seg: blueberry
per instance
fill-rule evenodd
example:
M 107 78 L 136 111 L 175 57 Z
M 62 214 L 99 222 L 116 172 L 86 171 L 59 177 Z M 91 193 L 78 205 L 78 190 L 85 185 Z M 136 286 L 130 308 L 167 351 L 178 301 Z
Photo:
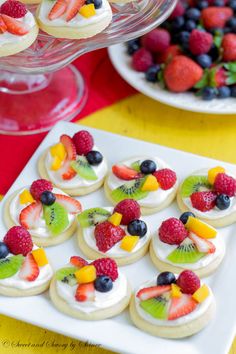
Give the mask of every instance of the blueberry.
M 219 49 L 214 45 L 213 45 L 209 52 L 208 53 L 208 54 L 212 59 L 213 62 L 217 60 L 219 57 Z
M 197 6 L 198 9 L 201 10 L 202 10 L 208 7 L 208 1 L 204 0 L 200 1 L 198 1 Z
M 209 101 L 214 99 L 215 97 L 216 99 L 216 94 L 217 92 L 215 88 L 210 87 L 206 86 L 208 87 L 203 88 L 202 93 L 202 99 L 206 101 Z
M 231 91 L 229 87 L 227 86 L 221 86 L 223 87 L 219 87 L 218 90 L 217 97 L 222 99 L 227 98 L 231 96 Z
M 98 9 L 102 7 L 102 0 L 86 0 L 86 4 L 94 4 L 95 9 Z
M 7 257 L 8 253 L 9 255 L 9 250 L 7 246 L 4 242 L 0 242 L 0 259 Z
M 232 29 L 229 27 L 224 27 L 224 31 L 223 29 L 224 33 L 225 34 L 232 33 Z
M 40 198 L 40 202 L 41 200 L 42 204 L 47 205 L 51 205 L 55 202 L 56 198 L 54 194 L 51 192 L 49 191 L 45 191 L 41 194 Z
M 231 97 L 232 97 L 236 98 L 236 86 L 232 86 L 231 89 Z
M 95 289 L 100 292 L 106 292 L 110 291 L 113 287 L 113 283 L 110 277 L 108 276 L 100 276 L 98 277 L 97 277 L 94 283 Z
M 186 18 L 196 21 L 199 20 L 199 19 L 201 15 L 201 11 L 197 8 L 189 8 L 186 12 L 185 14 Z
M 93 150 L 89 152 L 86 156 L 87 159 L 90 165 L 97 165 L 101 163 L 103 159 L 103 155 L 99 152 L 97 151 L 93 151 Z
M 138 39 L 134 39 L 127 42 L 127 52 L 129 55 L 133 55 L 140 47 L 140 40 Z
M 181 215 L 179 219 L 183 224 L 186 224 L 188 220 L 189 216 L 195 217 L 195 215 L 191 212 L 185 212 L 182 214 Z
M 183 16 L 179 16 L 177 17 L 172 21 L 172 25 L 171 28 L 173 32 L 174 32 L 181 29 L 184 25 L 185 21 Z
M 157 75 L 158 73 L 161 69 L 160 65 L 155 65 L 151 66 L 146 72 L 145 75 L 146 80 L 150 82 L 154 82 L 154 83 L 158 81 L 158 75 Z
M 157 167 L 155 162 L 151 160 L 145 160 L 141 163 L 140 168 L 141 172 L 144 174 L 150 174 L 156 171 Z
M 230 205 L 230 197 L 228 195 L 224 194 L 221 194 L 217 196 L 216 201 L 216 205 L 218 209 L 223 210 L 227 209 Z
M 202 54 L 196 57 L 197 64 L 198 63 L 202 68 L 206 69 L 204 68 L 209 68 L 212 64 L 212 60 L 210 56 L 206 54 Z
M 127 229 L 129 234 L 135 236 L 144 237 L 147 232 L 147 226 L 145 222 L 141 220 L 137 219 L 135 219 L 128 224 Z
M 190 20 L 187 20 L 184 26 L 184 29 L 189 32 L 190 32 L 197 27 L 197 25 L 195 21 L 188 19 Z
M 226 24 L 228 27 L 232 28 L 236 26 L 236 17 L 233 17 L 229 19 Z
M 231 7 L 235 12 L 236 10 L 236 0 L 231 0 L 230 2 L 229 0 L 228 6 Z
M 178 36 L 178 41 L 181 45 L 185 45 L 187 44 L 188 46 L 189 41 L 190 33 L 186 31 L 183 31 L 179 33 Z
M 214 2 L 213 6 L 219 7 L 223 7 L 225 5 L 224 0 L 214 0 Z
M 157 285 L 168 285 L 176 282 L 176 280 L 175 275 L 171 272 L 166 271 L 161 273 L 160 273 L 157 278 Z

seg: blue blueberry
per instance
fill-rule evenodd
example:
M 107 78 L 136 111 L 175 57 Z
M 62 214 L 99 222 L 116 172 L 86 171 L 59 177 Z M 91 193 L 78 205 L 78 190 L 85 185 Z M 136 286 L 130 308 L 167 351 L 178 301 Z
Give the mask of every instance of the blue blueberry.
M 158 275 L 157 280 L 157 285 L 161 286 L 162 285 L 168 285 L 176 282 L 176 280 L 175 275 L 171 272 L 165 271 L 167 272 L 163 272 Z
M 158 81 L 158 73 L 161 69 L 160 65 L 154 65 L 152 66 L 146 71 L 145 76 L 146 80 L 150 82 L 153 82 L 154 83 Z
M 209 52 L 208 53 L 208 54 L 212 59 L 213 62 L 217 60 L 219 57 L 219 49 L 214 45 L 213 45 Z
M 197 64 L 198 63 L 202 68 L 206 69 L 204 68 L 209 68 L 212 64 L 212 60 L 210 56 L 206 54 L 202 54 L 196 57 Z
M 232 86 L 231 89 L 231 97 L 232 97 L 236 98 L 236 85 L 234 86 Z
M 184 26 L 184 29 L 189 32 L 190 32 L 196 28 L 197 26 L 196 22 L 192 20 L 188 19 L 190 20 L 187 20 Z
M 0 242 L 0 259 L 5 258 L 6 258 L 9 253 L 9 250 L 7 246 L 4 242 Z
M 133 55 L 140 47 L 140 40 L 138 39 L 134 39 L 127 42 L 127 52 L 129 55 Z
M 172 21 L 171 28 L 173 32 L 174 32 L 181 29 L 184 25 L 185 21 L 183 16 L 179 16 L 177 17 Z
M 218 90 L 217 97 L 221 99 L 228 98 L 231 96 L 231 91 L 229 87 L 227 86 L 221 86 L 223 87 L 219 87 Z
M 197 6 L 198 9 L 201 10 L 202 10 L 208 7 L 208 1 L 204 0 L 200 1 L 198 1 Z
M 228 6 L 231 7 L 235 12 L 236 10 L 236 0 L 231 0 L 230 2 L 229 0 Z
M 225 5 L 224 0 L 215 0 L 213 6 L 219 7 L 223 7 Z
M 100 152 L 92 150 L 92 151 L 89 152 L 86 156 L 87 159 L 89 164 L 92 165 L 97 165 L 101 163 L 103 159 L 103 155 Z
M 215 88 L 211 87 L 205 87 L 204 89 L 203 87 L 202 94 L 202 99 L 206 101 L 209 101 L 214 99 L 215 97 L 216 99 L 216 93 L 217 93 Z
M 197 8 L 189 8 L 185 13 L 186 18 L 196 21 L 198 21 L 199 20 L 201 15 L 201 11 Z
M 221 194 L 217 196 L 216 200 L 216 204 L 217 208 L 221 210 L 225 210 L 225 209 L 229 208 L 230 204 L 230 197 L 228 195 L 224 194 Z
M 133 220 L 128 224 L 127 229 L 129 234 L 135 236 L 144 237 L 147 232 L 147 226 L 145 222 L 141 220 L 137 219 Z
M 97 9 L 98 9 L 102 7 L 102 0 L 86 0 L 86 4 L 89 4 L 93 3 L 96 10 Z
M 40 202 L 41 200 L 42 204 L 47 205 L 51 205 L 55 202 L 56 198 L 54 194 L 50 191 L 45 191 L 41 194 L 40 198 Z
M 186 31 L 183 31 L 179 33 L 178 36 L 178 41 L 181 45 L 185 45 L 189 43 L 189 41 L 190 33 Z
M 106 292 L 110 291 L 113 287 L 113 283 L 110 277 L 108 276 L 100 276 L 98 277 L 97 277 L 94 283 L 95 289 L 100 292 Z
M 185 212 L 182 214 L 181 215 L 179 219 L 183 224 L 186 224 L 188 220 L 189 216 L 195 217 L 195 215 L 191 212 Z
M 140 168 L 141 172 L 144 174 L 150 174 L 156 171 L 157 167 L 155 162 L 151 160 L 145 160 L 141 163 Z

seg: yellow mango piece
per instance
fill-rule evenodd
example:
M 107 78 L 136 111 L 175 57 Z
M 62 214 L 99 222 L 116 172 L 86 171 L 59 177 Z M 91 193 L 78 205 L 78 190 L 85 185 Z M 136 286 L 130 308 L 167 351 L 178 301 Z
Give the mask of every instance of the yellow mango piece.
M 20 204 L 33 203 L 34 201 L 33 197 L 29 191 L 30 190 L 25 189 L 19 196 L 19 198 Z
M 94 281 L 96 278 L 96 268 L 92 265 L 88 265 L 81 268 L 75 272 L 75 276 L 79 284 L 85 283 L 89 283 Z
M 142 191 L 155 191 L 159 188 L 159 184 L 155 176 L 151 175 L 148 175 L 141 188 Z
M 66 150 L 63 144 L 62 143 L 58 143 L 50 147 L 50 152 L 52 157 L 53 157 L 57 156 L 62 162 L 65 158 L 67 153 L 66 154 Z
M 134 248 L 138 242 L 139 240 L 139 236 L 124 236 L 124 237 L 121 242 L 120 247 L 122 249 L 128 252 L 131 252 Z
M 217 175 L 217 174 L 221 173 L 225 173 L 225 169 L 223 167 L 217 166 L 218 167 L 211 168 L 208 172 L 208 180 L 211 185 L 213 185 L 215 181 L 215 179 Z
M 202 238 L 206 238 L 207 239 L 211 238 L 215 238 L 217 234 L 217 230 L 215 229 L 211 226 L 197 218 L 195 218 L 189 215 L 187 223 L 185 225 L 186 228 L 194 233 L 198 236 Z
M 37 249 L 36 249 L 31 252 L 35 260 L 39 267 L 46 266 L 44 265 L 48 264 L 48 261 L 45 250 L 43 248 L 39 248 Z
M 94 4 L 87 4 L 89 5 L 84 5 L 80 8 L 79 13 L 81 15 L 86 18 L 89 18 L 95 15 L 96 13 L 95 7 Z
M 113 213 L 109 218 L 108 221 L 114 225 L 115 226 L 119 226 L 121 222 L 122 216 L 123 215 L 117 212 Z
M 209 295 L 209 288 L 205 284 L 201 286 L 192 296 L 193 299 L 199 303 L 202 303 Z
M 172 283 L 171 286 L 171 297 L 179 298 L 183 295 L 182 294 L 180 287 L 176 284 Z
M 57 156 L 56 155 L 53 159 L 53 161 L 51 165 L 51 170 L 57 171 L 56 170 L 60 169 L 61 166 L 63 161 Z

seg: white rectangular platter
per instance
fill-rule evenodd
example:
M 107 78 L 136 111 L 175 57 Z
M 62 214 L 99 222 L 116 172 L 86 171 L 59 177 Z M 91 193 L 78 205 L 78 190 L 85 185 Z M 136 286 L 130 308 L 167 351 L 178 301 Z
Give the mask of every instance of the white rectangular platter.
M 227 245 L 226 256 L 219 270 L 205 281 L 212 287 L 217 303 L 217 309 L 215 318 L 206 329 L 191 338 L 176 340 L 168 340 L 154 337 L 142 332 L 133 326 L 129 318 L 128 311 L 114 318 L 97 322 L 89 322 L 77 320 L 66 316 L 57 311 L 50 302 L 48 294 L 25 298 L 9 298 L 0 296 L 0 313 L 71 337 L 97 344 L 120 353 L 143 354 L 227 354 L 229 350 L 234 337 L 236 325 L 236 237 L 235 233 L 236 225 L 219 230 Z M 148 154 L 152 156 L 156 155 L 165 160 L 176 170 L 180 180 L 193 171 L 201 168 L 222 165 L 236 173 L 236 166 L 157 145 L 120 136 L 86 127 L 93 135 L 97 145 L 101 148 L 110 165 L 130 156 Z M 26 185 L 30 185 L 33 180 L 39 178 L 36 167 L 39 156 L 47 147 L 57 142 L 60 135 L 64 133 L 72 135 L 77 131 L 85 127 L 65 122 L 61 122 L 54 127 L 46 137 L 8 192 L 6 198 L 17 189 Z M 143 259 L 133 265 L 122 267 L 134 288 L 143 282 L 154 277 L 157 273 L 147 254 Z M 82 255 L 76 243 L 75 237 L 60 245 L 47 248 L 47 254 L 55 270 L 65 264 L 71 255 L 78 254 Z M 180 213 L 175 202 L 166 210 L 149 217 L 152 232 L 155 233 L 159 224 L 163 219 L 173 216 L 179 217 Z M 84 208 L 109 205 L 101 188 L 100 190 L 90 195 L 79 198 Z M 1 239 L 6 232 L 2 216 L 0 226 Z M 3 216 L 4 199 L 0 204 L 0 212 Z

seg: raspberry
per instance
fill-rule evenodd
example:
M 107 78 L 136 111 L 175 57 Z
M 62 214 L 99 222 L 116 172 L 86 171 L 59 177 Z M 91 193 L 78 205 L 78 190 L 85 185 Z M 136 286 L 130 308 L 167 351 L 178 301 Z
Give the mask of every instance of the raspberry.
M 220 194 L 225 194 L 229 196 L 229 197 L 233 197 L 235 195 L 236 191 L 236 180 L 232 177 L 224 173 L 218 173 L 215 179 L 214 186 L 215 191 Z
M 135 219 L 139 219 L 141 215 L 140 207 L 136 200 L 130 199 L 126 199 L 118 203 L 114 209 L 114 212 L 117 212 L 123 215 L 122 216 L 121 224 L 126 225 L 127 225 L 132 221 Z
M 209 33 L 199 30 L 196 29 L 191 32 L 189 40 L 189 48 L 192 54 L 195 55 L 199 55 L 208 53 L 212 46 L 213 42 L 213 36 Z
M 185 228 L 183 224 L 179 219 L 175 218 L 170 218 L 162 222 L 162 223 L 159 229 L 159 237 L 162 242 L 169 244 L 175 244 L 179 245 L 188 235 L 188 231 Z
M 170 16 L 169 15 L 169 20 L 173 20 L 174 19 L 177 17 L 182 16 L 185 12 L 185 8 L 182 3 L 181 1 L 178 1 L 175 8 L 174 9 Z
M 43 179 L 38 179 L 32 183 L 30 188 L 30 192 L 35 200 L 40 200 L 40 197 L 43 192 L 47 191 L 51 191 L 53 190 L 53 186 L 51 182 L 47 180 Z
M 13 18 L 21 18 L 25 16 L 27 12 L 27 10 L 26 6 L 22 3 L 18 1 L 12 0 L 8 0 L 2 4 L 0 8 L 0 13 L 3 14 L 7 15 Z
M 166 168 L 167 169 L 163 169 L 155 171 L 153 174 L 156 178 L 158 182 L 163 190 L 167 190 L 171 188 L 175 185 L 177 179 L 176 174 L 175 172 L 171 170 Z
M 177 280 L 177 285 L 181 288 L 182 292 L 188 294 L 192 294 L 200 288 L 200 281 L 199 277 L 192 271 L 190 270 L 186 270 L 182 272 L 181 272 Z
M 171 39 L 169 32 L 166 30 L 161 28 L 157 28 L 148 33 L 142 37 L 141 41 L 143 46 L 149 51 L 154 53 L 158 52 L 161 53 L 163 52 L 169 47 Z
M 92 262 L 96 269 L 96 275 L 99 276 L 105 275 L 108 276 L 114 281 L 118 278 L 118 271 L 116 262 L 113 259 L 109 258 L 101 258 Z
M 144 72 L 147 71 L 148 68 L 153 65 L 153 60 L 152 56 L 150 52 L 144 48 L 141 48 L 135 52 L 132 58 L 132 65 L 135 70 L 140 72 Z
M 92 149 L 94 145 L 94 140 L 92 136 L 88 131 L 82 130 L 74 134 L 74 135 L 72 139 L 76 148 L 76 151 L 78 155 L 85 155 L 89 153 Z
M 20 226 L 15 226 L 8 230 L 8 231 L 4 238 L 4 242 L 8 247 L 11 253 L 15 254 L 13 255 L 21 254 L 25 257 L 33 248 L 33 244 L 30 233 L 24 228 Z
M 192 205 L 194 208 L 203 212 L 209 211 L 210 210 L 214 208 L 216 203 L 216 197 L 217 197 L 216 193 L 209 191 L 204 191 L 202 192 L 197 192 L 193 193 L 190 197 Z
M 106 252 L 118 242 L 125 236 L 125 232 L 121 227 L 117 226 L 115 226 L 108 221 L 106 221 L 96 225 L 94 233 L 98 250 L 102 252 Z

